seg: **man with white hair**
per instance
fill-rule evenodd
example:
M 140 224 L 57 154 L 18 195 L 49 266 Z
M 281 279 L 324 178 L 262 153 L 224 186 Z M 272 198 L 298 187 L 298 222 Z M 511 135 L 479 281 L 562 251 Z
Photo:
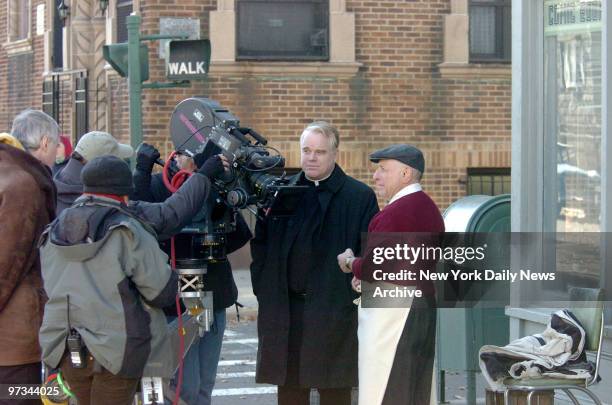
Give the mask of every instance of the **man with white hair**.
M 300 137 L 301 166 L 303 170 L 293 178 L 292 184 L 308 187 L 293 217 L 265 218 L 257 223 L 255 236 L 251 244 L 253 260 L 251 267 L 252 286 L 259 302 L 258 323 L 259 343 L 256 382 L 278 385 L 278 404 L 283 405 L 309 405 L 310 389 L 315 387 L 320 392 L 320 405 L 349 405 L 351 401 L 351 388 L 357 385 L 357 316 L 350 285 L 351 277 L 338 272 L 336 266 L 336 253 L 347 247 L 359 252 L 361 241 L 361 233 L 366 231 L 368 222 L 379 209 L 375 195 L 368 186 L 345 174 L 337 163 L 339 140 L 338 131 L 328 123 L 319 121 L 307 126 Z
M 28 109 L 17 115 L 13 122 L 11 133 L 0 136 L 0 224 L 0 331 L 0 384 L 41 384 L 41 356 L 38 339 L 45 300 L 37 242 L 46 225 L 54 219 L 56 191 L 51 178 L 51 168 L 54 162 L 59 138 L 59 127 L 53 119 L 42 111 Z M 39 400 L 12 399 L 0 400 L 0 404 L 40 404 Z
M 350 248 L 338 256 L 338 264 L 343 272 L 354 274 L 353 287 L 360 292 L 362 280 L 364 285 L 359 311 L 359 405 L 421 405 L 430 403 L 435 345 L 436 315 L 434 286 L 430 280 L 402 280 L 396 277 L 388 277 L 389 284 L 374 276 L 372 257 L 375 250 L 409 241 L 408 246 L 437 245 L 444 230 L 444 223 L 439 210 L 433 201 L 422 189 L 420 181 L 425 168 L 423 153 L 415 146 L 400 144 L 382 149 L 370 154 L 370 160 L 379 165 L 373 177 L 378 194 L 389 201 L 387 206 L 372 219 L 368 227 L 368 241 L 361 258 L 356 256 Z M 398 300 L 392 298 L 375 300 L 374 285 L 394 291 L 398 284 L 402 291 L 412 290 L 414 299 Z M 396 273 L 408 263 L 395 260 L 398 266 L 387 265 L 375 272 Z M 414 269 L 433 269 L 435 261 L 417 260 Z M 421 294 L 414 294 L 417 289 Z
M 42 111 L 37 110 L 27 109 L 15 117 L 10 134 L 19 141 L 26 151 L 46 166 L 51 167 L 55 162 L 56 151 L 59 143 L 59 127 L 53 118 Z

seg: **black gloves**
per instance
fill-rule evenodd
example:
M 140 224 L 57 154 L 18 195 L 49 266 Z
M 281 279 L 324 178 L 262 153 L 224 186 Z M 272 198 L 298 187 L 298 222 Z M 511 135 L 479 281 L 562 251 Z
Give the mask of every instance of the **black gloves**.
M 219 155 L 214 155 L 207 159 L 197 171 L 199 173 L 211 179 L 223 173 L 224 169 L 223 163 Z
M 160 158 L 160 153 L 156 148 L 151 145 L 146 143 L 142 143 L 138 148 L 136 152 L 137 153 L 136 160 L 136 168 L 144 171 L 151 172 L 156 160 Z
M 203 165 L 207 160 L 206 156 L 211 156 L 212 158 L 212 155 L 203 153 L 198 153 L 193 156 L 193 160 L 197 168 L 201 168 Z

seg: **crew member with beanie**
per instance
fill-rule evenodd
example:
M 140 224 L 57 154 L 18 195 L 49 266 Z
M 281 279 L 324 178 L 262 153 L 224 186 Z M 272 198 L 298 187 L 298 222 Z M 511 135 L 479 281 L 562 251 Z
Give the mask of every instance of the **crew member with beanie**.
M 46 229 L 41 239 L 42 274 L 48 299 L 39 336 L 44 364 L 52 368 L 60 367 L 62 374 L 81 405 L 131 404 L 139 381 L 148 362 L 160 362 L 164 353 L 173 352 L 168 340 L 165 316 L 161 308 L 172 304 L 177 293 L 178 277 L 169 268 L 167 255 L 159 249 L 154 231 L 127 209 L 128 196 L 133 190 L 132 176 L 128 164 L 116 156 L 102 156 L 89 161 L 82 171 L 83 194 Z M 75 351 L 75 342 L 82 342 Z

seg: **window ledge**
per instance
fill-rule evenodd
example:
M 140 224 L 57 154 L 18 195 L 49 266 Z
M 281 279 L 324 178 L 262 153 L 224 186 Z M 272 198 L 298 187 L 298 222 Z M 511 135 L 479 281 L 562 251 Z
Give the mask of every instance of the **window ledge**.
M 350 78 L 355 76 L 362 64 L 354 62 L 267 62 L 263 61 L 251 62 L 244 61 L 234 62 L 215 62 L 211 63 L 210 70 L 211 75 L 231 76 L 236 75 L 271 76 L 295 77 L 306 76 L 316 76 L 340 78 Z
M 32 42 L 31 38 L 27 38 L 21 40 L 10 42 L 4 43 L 3 46 L 9 57 L 10 56 L 16 54 L 31 52 L 32 50 Z
M 444 63 L 437 65 L 442 78 L 471 79 L 500 79 L 511 80 L 511 64 L 470 64 L 448 63 Z
M 517 318 L 525 320 L 536 323 L 540 323 L 545 325 L 549 322 L 551 314 L 560 308 L 530 308 L 506 307 L 505 314 L 510 317 Z
M 62 76 L 74 75 L 79 74 L 83 74 L 87 75 L 87 70 L 85 69 L 78 69 L 74 70 L 68 69 L 64 69 L 66 70 L 57 70 L 45 72 L 43 72 L 43 77 Z

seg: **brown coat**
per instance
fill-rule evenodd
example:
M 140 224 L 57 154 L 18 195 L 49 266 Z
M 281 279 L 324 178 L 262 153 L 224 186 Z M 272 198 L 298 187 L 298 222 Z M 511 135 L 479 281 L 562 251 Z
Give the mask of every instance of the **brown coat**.
M 56 194 L 50 170 L 30 154 L 8 145 L 0 144 L 0 366 L 21 365 L 40 361 L 40 350 L 38 342 L 38 333 L 42 319 L 45 297 L 41 275 L 38 245 L 38 240 L 46 225 L 54 218 Z

